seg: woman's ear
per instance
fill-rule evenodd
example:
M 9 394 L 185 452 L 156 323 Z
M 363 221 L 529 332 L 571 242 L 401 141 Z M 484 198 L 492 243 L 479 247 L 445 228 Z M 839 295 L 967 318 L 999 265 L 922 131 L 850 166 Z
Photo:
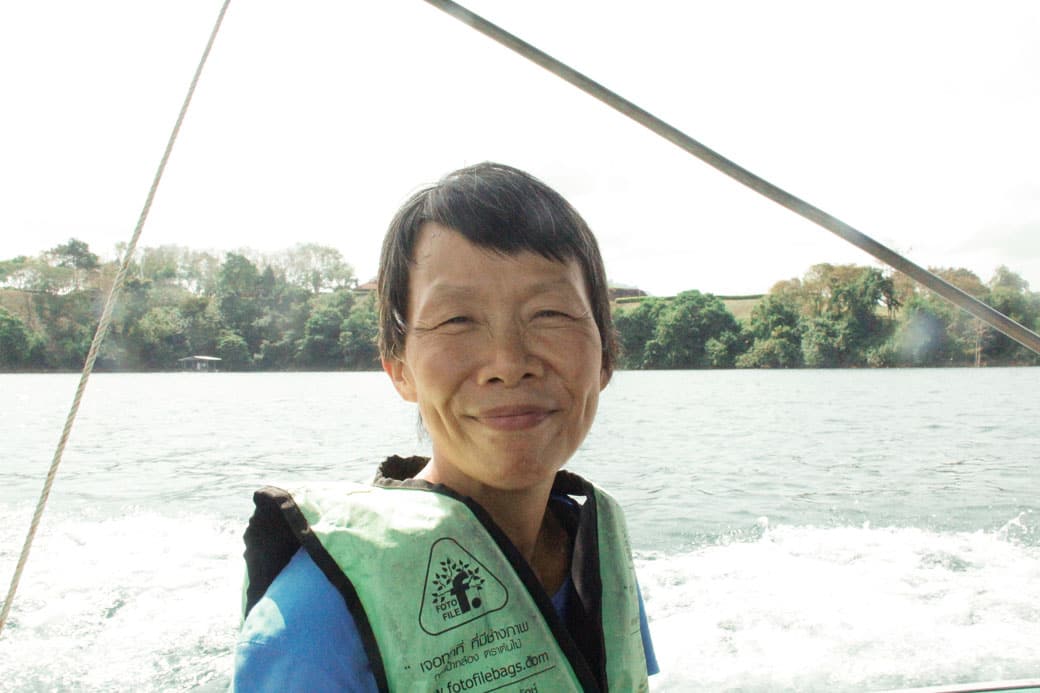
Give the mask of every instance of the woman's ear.
M 391 357 L 393 358 L 383 358 L 381 361 L 383 369 L 390 378 L 395 388 L 403 399 L 410 402 L 416 402 L 417 398 L 413 380 L 408 366 L 399 358 Z

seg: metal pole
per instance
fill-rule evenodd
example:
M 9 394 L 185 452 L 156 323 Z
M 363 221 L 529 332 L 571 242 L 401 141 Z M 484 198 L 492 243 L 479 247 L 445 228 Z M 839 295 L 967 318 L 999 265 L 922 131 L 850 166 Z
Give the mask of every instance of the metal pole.
M 451 0 L 425 0 L 425 1 L 516 52 L 640 124 L 718 170 L 773 201 L 826 229 L 892 267 L 1026 347 L 1040 355 L 1040 336 L 1022 325 L 833 216 L 778 187 L 728 159 L 650 113 L 586 76 Z

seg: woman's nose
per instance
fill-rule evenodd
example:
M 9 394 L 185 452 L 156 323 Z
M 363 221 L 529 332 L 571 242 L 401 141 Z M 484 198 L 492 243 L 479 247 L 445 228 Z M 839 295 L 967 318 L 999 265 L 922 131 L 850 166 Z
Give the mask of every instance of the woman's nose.
M 485 357 L 480 376 L 481 384 L 499 382 L 508 387 L 516 386 L 525 379 L 540 377 L 545 370 L 541 361 L 531 350 L 522 327 L 517 325 L 509 325 L 490 330 Z

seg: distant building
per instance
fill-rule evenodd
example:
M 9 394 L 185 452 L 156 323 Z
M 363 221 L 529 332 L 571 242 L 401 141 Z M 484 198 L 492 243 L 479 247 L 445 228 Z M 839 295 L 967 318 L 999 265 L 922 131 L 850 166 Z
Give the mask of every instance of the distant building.
M 378 284 L 376 278 L 362 284 L 357 285 L 354 291 L 359 294 L 366 295 L 377 292 Z
M 608 294 L 611 301 L 615 301 L 620 298 L 637 298 L 647 296 L 646 292 L 640 289 L 633 287 L 614 286 L 608 288 Z
M 179 359 L 182 370 L 206 371 L 216 372 L 221 358 L 217 357 L 198 355 L 191 356 Z

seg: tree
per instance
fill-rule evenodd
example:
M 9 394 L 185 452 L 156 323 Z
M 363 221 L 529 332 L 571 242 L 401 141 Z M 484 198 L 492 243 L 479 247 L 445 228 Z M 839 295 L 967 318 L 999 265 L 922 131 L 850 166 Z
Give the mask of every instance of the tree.
M 378 333 L 378 316 L 373 295 L 369 296 L 366 300 L 356 304 L 341 325 L 339 341 L 344 363 L 349 370 L 376 370 L 380 368 L 379 352 L 377 343 Z
M 138 263 L 141 276 L 157 283 L 175 283 L 179 277 L 181 248 L 171 245 L 155 247 L 147 247 L 141 251 Z
M 0 261 L 0 285 L 15 288 L 22 288 L 22 274 L 31 261 L 27 256 L 18 256 L 11 259 Z
M 905 307 L 904 316 L 892 339 L 892 351 L 897 365 L 922 366 L 933 366 L 965 361 L 964 349 L 959 347 L 951 335 L 949 310 L 926 297 L 917 296 L 910 299 Z
M 342 363 L 343 355 L 340 343 L 341 330 L 344 320 L 342 313 L 333 307 L 325 306 L 316 309 L 307 321 L 298 352 L 298 360 L 304 367 L 334 368 Z
M 0 306 L 0 369 L 13 369 L 21 367 L 30 361 L 32 346 L 31 334 L 20 319 L 10 313 L 4 308 Z
M 102 297 L 97 289 L 38 294 L 33 296 L 32 305 L 35 315 L 36 331 L 40 338 L 43 356 L 41 365 L 53 368 L 78 369 L 82 366 L 90 346 L 100 312 Z
M 216 291 L 221 262 L 208 252 L 182 248 L 178 263 L 178 275 L 182 286 L 193 293 L 207 295 L 213 295 Z
M 141 365 L 151 369 L 167 369 L 175 367 L 178 359 L 187 355 L 190 350 L 185 333 L 186 324 L 180 310 L 171 306 L 157 306 L 150 309 L 131 329 L 131 335 L 135 340 Z
M 217 286 L 218 303 L 223 325 L 246 340 L 251 354 L 258 349 L 260 340 L 256 322 L 261 316 L 261 307 L 259 299 L 260 285 L 260 275 L 255 265 L 243 255 L 229 252 L 218 273 Z
M 736 359 L 735 366 L 742 368 L 796 368 L 804 365 L 800 339 L 797 343 L 783 336 L 761 340 L 755 340 L 751 348 Z
M 87 243 L 71 237 L 67 243 L 56 246 L 46 253 L 56 262 L 59 267 L 72 268 L 73 287 L 78 290 L 81 285 L 81 272 L 87 272 L 98 269 L 100 265 L 98 256 L 91 252 Z
M 260 275 L 258 305 L 261 315 L 254 323 L 260 339 L 259 358 L 254 364 L 262 368 L 284 368 L 293 366 L 298 339 L 304 332 L 306 323 L 312 312 L 312 297 L 306 289 L 287 283 L 284 272 L 268 265 Z M 274 345 L 280 345 L 276 350 Z
M 222 359 L 221 367 L 227 370 L 241 370 L 247 368 L 251 365 L 252 360 L 248 344 L 244 338 L 233 331 L 225 330 L 220 335 L 216 344 L 216 355 Z
M 812 367 L 867 366 L 871 356 L 888 338 L 892 329 L 893 320 L 878 313 L 883 306 L 890 316 L 899 305 L 892 280 L 877 269 L 852 265 L 840 265 L 818 264 L 811 267 L 801 285 L 801 301 L 802 356 L 806 366 Z
M 1029 284 L 1019 275 L 1011 271 L 1005 266 L 999 266 L 989 284 L 990 291 L 988 303 L 994 308 L 1024 326 L 1034 328 L 1040 326 L 1040 294 L 1028 292 Z M 1036 355 L 1002 333 L 994 332 L 990 341 L 983 349 L 986 359 L 1007 363 L 1035 363 L 1039 360 Z
M 298 347 L 298 333 L 290 330 L 271 340 L 266 339 L 261 342 L 260 351 L 253 363 L 259 368 L 266 370 L 278 370 L 289 369 L 296 365 L 296 354 Z
M 980 361 L 982 348 L 991 338 L 990 330 L 979 320 L 930 291 L 919 289 L 905 298 L 903 314 L 889 345 L 896 365 L 929 366 L 964 364 Z M 989 290 L 973 272 L 963 268 L 930 267 L 929 271 L 980 300 L 986 300 Z
M 1004 289 L 1014 294 L 1023 294 L 1028 292 L 1029 288 L 1029 284 L 1022 277 L 1005 266 L 1001 265 L 995 270 L 994 274 L 989 283 L 990 290 Z
M 620 347 L 620 367 L 630 369 L 646 368 L 646 345 L 654 338 L 661 313 L 665 310 L 668 303 L 660 299 L 647 298 L 643 300 L 634 308 L 630 310 L 616 309 L 613 318 Z
M 97 255 L 91 252 L 87 243 L 71 237 L 67 243 L 58 245 L 47 252 L 56 260 L 59 266 L 68 267 L 84 270 L 90 270 L 99 268 L 99 259 Z
M 718 297 L 696 291 L 688 291 L 679 294 L 673 299 L 660 317 L 654 337 L 645 347 L 645 362 L 647 367 L 665 369 L 732 367 L 737 354 L 743 350 L 744 341 L 741 326 Z M 709 346 L 709 341 L 714 339 L 716 343 Z
M 355 282 L 353 268 L 343 260 L 341 253 L 336 248 L 309 243 L 296 245 L 286 253 L 285 266 L 285 276 L 290 283 L 306 288 L 314 294 L 352 286 Z
M 192 354 L 201 354 L 206 355 L 215 353 L 216 345 L 221 333 L 220 316 L 216 301 L 209 296 L 187 293 L 182 297 L 177 306 L 184 320 L 186 341 Z
M 754 341 L 751 349 L 737 359 L 736 365 L 742 367 L 793 368 L 803 365 L 801 346 L 803 329 L 801 323 L 798 304 L 793 294 L 782 290 L 770 293 L 752 309 L 749 332 Z
M 850 339 L 845 330 L 846 324 L 825 316 L 817 316 L 803 322 L 802 347 L 802 357 L 805 365 L 811 368 L 828 368 L 855 365 L 851 358 Z
M 51 258 L 46 253 L 34 258 L 22 256 L 0 263 L 0 280 L 6 287 L 23 291 L 42 294 L 63 294 L 75 289 L 75 270 L 70 267 L 64 267 L 51 264 Z

